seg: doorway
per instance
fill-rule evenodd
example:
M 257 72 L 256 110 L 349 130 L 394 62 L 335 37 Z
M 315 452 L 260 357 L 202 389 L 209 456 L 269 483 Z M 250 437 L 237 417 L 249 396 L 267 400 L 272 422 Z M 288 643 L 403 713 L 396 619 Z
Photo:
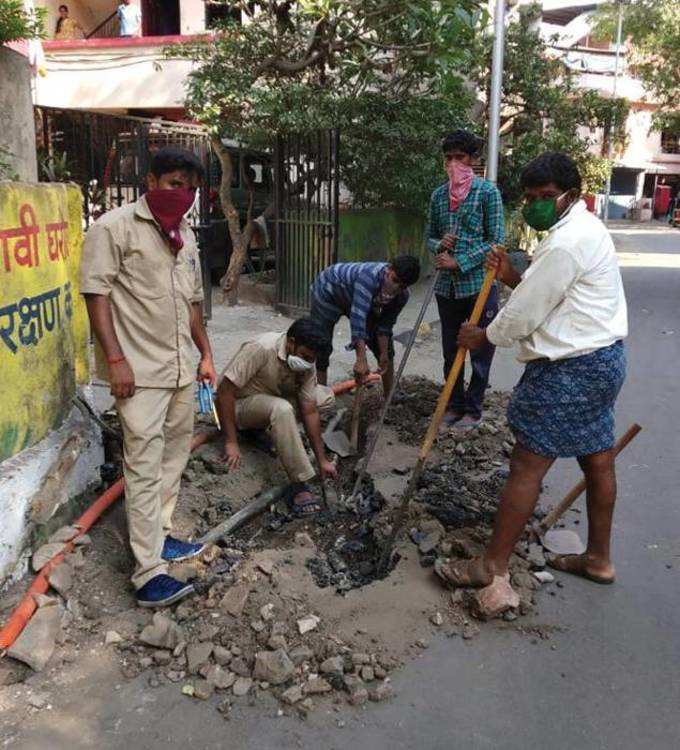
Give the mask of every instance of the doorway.
M 180 34 L 180 13 L 179 0 L 142 0 L 142 27 L 144 36 L 168 36 Z

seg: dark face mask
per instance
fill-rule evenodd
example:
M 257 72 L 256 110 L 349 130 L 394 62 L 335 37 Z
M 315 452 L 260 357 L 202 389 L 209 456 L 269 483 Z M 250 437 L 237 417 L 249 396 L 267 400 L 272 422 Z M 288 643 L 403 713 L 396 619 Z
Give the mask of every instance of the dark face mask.
M 536 199 L 522 208 L 522 214 L 524 219 L 528 225 L 538 231 L 545 231 L 549 229 L 556 223 L 566 210 L 558 214 L 557 203 L 568 191 L 556 197 Z
M 192 188 L 174 188 L 172 189 L 153 189 L 145 193 L 146 202 L 152 214 L 158 223 L 163 233 L 173 248 L 178 251 L 183 247 L 183 241 L 179 229 L 182 219 L 192 206 L 196 195 L 196 190 Z

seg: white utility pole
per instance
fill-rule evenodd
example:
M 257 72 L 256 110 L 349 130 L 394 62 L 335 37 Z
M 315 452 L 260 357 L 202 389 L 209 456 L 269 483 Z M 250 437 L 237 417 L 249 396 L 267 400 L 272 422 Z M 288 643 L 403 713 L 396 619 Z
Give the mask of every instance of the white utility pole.
M 618 9 L 617 32 L 614 75 L 612 90 L 612 101 L 616 98 L 617 93 L 620 53 L 622 38 L 623 8 L 623 0 L 618 0 Z M 608 211 L 610 199 L 611 185 L 611 168 L 606 181 L 603 215 L 603 223 L 608 224 Z M 611 164 L 613 148 L 614 125 L 613 118 L 610 121 L 607 148 L 607 159 Z
M 489 121 L 486 178 L 495 184 L 498 174 L 500 115 L 504 57 L 505 15 L 505 0 L 496 0 L 494 24 L 494 36 L 492 60 L 492 69 L 489 100 Z

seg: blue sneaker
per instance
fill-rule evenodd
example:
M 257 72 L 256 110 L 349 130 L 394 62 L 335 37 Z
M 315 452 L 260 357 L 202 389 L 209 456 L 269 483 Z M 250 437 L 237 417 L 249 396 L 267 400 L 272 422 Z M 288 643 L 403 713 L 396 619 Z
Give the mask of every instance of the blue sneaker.
M 204 545 L 199 543 L 184 542 L 171 536 L 166 536 L 161 556 L 163 560 L 170 562 L 181 562 L 198 556 L 204 550 Z
M 151 579 L 137 591 L 137 605 L 144 607 L 161 607 L 168 606 L 178 601 L 184 597 L 194 592 L 194 588 L 192 584 L 184 583 L 164 574 L 159 574 Z

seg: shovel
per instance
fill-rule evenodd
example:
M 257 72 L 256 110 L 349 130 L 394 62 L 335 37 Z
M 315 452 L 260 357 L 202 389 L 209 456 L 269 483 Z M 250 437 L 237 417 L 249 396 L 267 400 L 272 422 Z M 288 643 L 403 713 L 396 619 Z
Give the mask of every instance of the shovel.
M 323 442 L 329 450 L 343 458 L 352 455 L 352 447 L 349 439 L 347 435 L 344 431 L 337 429 L 347 410 L 345 409 L 340 409 L 329 422 L 326 429 L 322 435 Z

